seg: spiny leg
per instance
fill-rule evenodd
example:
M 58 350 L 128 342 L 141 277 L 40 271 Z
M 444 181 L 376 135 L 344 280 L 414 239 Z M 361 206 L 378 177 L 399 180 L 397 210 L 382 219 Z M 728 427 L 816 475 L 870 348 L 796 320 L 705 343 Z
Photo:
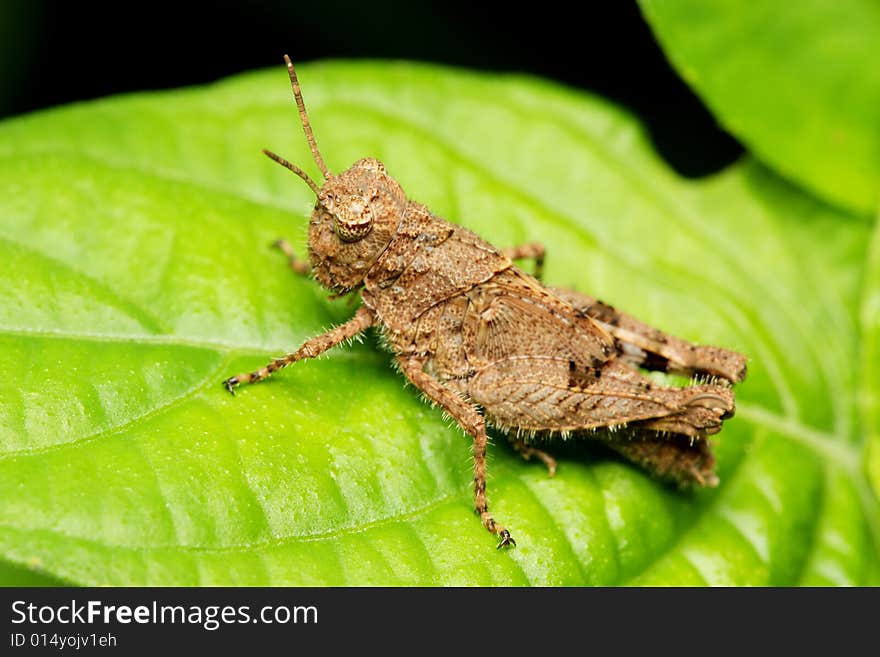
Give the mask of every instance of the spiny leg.
M 635 369 L 615 359 L 603 367 L 601 376 L 588 386 L 573 385 L 565 358 L 529 356 L 508 358 L 484 367 L 469 381 L 468 395 L 482 407 L 487 418 L 499 427 L 529 431 L 568 431 L 604 440 L 611 447 L 658 476 L 676 481 L 681 485 L 711 485 L 718 481 L 713 471 L 714 463 L 706 438 L 720 430 L 723 420 L 733 412 L 734 404 L 733 394 L 729 387 L 705 385 L 682 388 L 665 388 L 653 385 Z M 592 434 L 589 430 L 607 427 L 608 431 Z M 627 427 L 625 436 L 615 435 L 615 431 Z
M 283 238 L 278 238 L 273 244 L 274 247 L 279 249 L 287 258 L 289 267 L 298 275 L 308 276 L 312 271 L 308 262 L 298 258 L 289 242 Z
M 526 259 L 529 258 L 533 259 L 535 264 L 533 274 L 536 279 L 541 280 L 543 275 L 543 268 L 546 251 L 544 245 L 538 242 L 533 242 L 510 247 L 502 250 L 503 255 L 512 260 Z
M 557 356 L 524 355 L 505 358 L 480 368 L 468 383 L 467 393 L 483 410 L 487 418 L 503 430 L 579 432 L 595 428 L 617 429 L 626 426 L 684 436 L 688 440 L 703 440 L 719 431 L 724 420 L 732 416 L 735 408 L 734 395 L 728 386 L 707 384 L 681 388 L 657 386 L 635 369 L 617 359 L 605 362 L 592 379 L 571 369 L 569 359 Z
M 362 306 L 351 320 L 325 333 L 307 341 L 296 351 L 274 360 L 258 370 L 248 373 L 244 373 L 231 377 L 223 382 L 227 390 L 233 394 L 236 386 L 242 383 L 250 383 L 262 381 L 276 371 L 302 359 L 314 358 L 336 345 L 355 336 L 370 327 L 374 321 L 373 312 Z
M 661 331 L 592 297 L 572 290 L 553 288 L 555 294 L 571 304 L 579 311 L 595 320 L 619 342 L 623 358 L 636 366 L 649 370 L 673 373 L 688 376 L 699 375 L 721 378 L 733 383 L 741 382 L 746 376 L 746 358 L 742 354 L 714 346 L 696 345 Z
M 523 440 L 516 438 L 508 438 L 515 450 L 521 455 L 523 459 L 529 461 L 533 456 L 539 459 L 547 467 L 549 476 L 554 478 L 557 467 L 557 461 L 546 452 L 533 446 L 529 445 Z
M 422 362 L 417 359 L 400 360 L 401 369 L 414 385 L 432 401 L 440 406 L 455 419 L 464 430 L 473 437 L 473 472 L 475 509 L 480 516 L 483 526 L 490 532 L 499 536 L 498 548 L 517 545 L 508 530 L 494 520 L 488 509 L 486 493 L 486 449 L 488 440 L 486 432 L 484 419 L 474 407 L 454 391 L 444 386 L 430 375 L 424 372 Z

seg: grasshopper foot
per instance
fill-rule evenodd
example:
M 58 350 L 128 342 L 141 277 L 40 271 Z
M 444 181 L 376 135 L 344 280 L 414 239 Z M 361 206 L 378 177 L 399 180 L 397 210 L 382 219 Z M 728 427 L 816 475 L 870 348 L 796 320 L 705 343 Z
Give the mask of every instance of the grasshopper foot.
M 516 547 L 516 542 L 513 538 L 510 533 L 507 529 L 502 529 L 499 533 L 499 537 L 500 539 L 496 549 L 501 549 L 507 547 Z
M 239 376 L 233 376 L 223 382 L 223 385 L 229 393 L 235 396 L 235 388 L 239 383 Z
M 278 360 L 258 370 L 248 373 L 241 373 L 227 379 L 223 382 L 224 387 L 232 394 L 235 395 L 235 388 L 242 384 L 247 384 L 256 383 L 264 380 L 274 371 L 278 369 Z

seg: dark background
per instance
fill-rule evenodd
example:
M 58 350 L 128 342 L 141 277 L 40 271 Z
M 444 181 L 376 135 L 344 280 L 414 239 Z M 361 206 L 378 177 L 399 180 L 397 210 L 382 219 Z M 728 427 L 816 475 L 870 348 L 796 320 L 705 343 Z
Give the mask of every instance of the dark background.
M 484 70 L 528 72 L 608 97 L 638 114 L 647 126 L 659 151 L 675 169 L 686 176 L 700 176 L 717 171 L 738 157 L 743 149 L 717 126 L 710 114 L 670 67 L 633 0 L 581 4 L 583 17 L 572 15 L 570 3 L 527 3 L 528 12 L 500 3 L 447 0 L 443 2 L 405 2 L 393 0 L 342 1 L 224 0 L 209 3 L 159 0 L 105 3 L 69 0 L 0 0 L 0 118 L 54 105 L 128 91 L 169 88 L 208 82 L 240 72 L 279 64 L 285 51 L 297 62 L 329 57 L 414 59 Z

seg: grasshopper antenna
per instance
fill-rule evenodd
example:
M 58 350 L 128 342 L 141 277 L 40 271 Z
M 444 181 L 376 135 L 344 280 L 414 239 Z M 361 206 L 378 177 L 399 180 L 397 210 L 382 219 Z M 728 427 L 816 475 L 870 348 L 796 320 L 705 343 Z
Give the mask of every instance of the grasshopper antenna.
M 301 122 L 315 162 L 322 173 L 325 180 L 331 177 L 331 174 L 323 160 L 316 143 L 306 111 L 303 99 L 294 66 L 289 56 L 285 54 L 284 58 L 288 71 L 295 100 L 300 114 Z
M 288 169 L 305 181 L 308 186 L 309 186 L 316 196 L 320 196 L 320 188 L 302 169 L 280 156 L 267 149 L 263 149 L 263 153 L 271 159 Z

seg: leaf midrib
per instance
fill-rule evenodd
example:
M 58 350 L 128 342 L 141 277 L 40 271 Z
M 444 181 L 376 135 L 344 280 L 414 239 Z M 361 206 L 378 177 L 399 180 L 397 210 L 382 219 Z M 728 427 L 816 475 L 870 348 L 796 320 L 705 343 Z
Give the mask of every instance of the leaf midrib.
M 122 549 L 141 552 L 158 551 L 162 550 L 188 552 L 223 553 L 257 550 L 300 543 L 317 542 L 338 538 L 342 536 L 360 533 L 368 530 L 417 518 L 442 506 L 460 500 L 464 503 L 469 502 L 471 496 L 467 493 L 457 493 L 453 492 L 440 496 L 414 509 L 374 519 L 364 523 L 339 527 L 328 531 L 270 538 L 254 541 L 216 546 L 198 545 L 178 543 L 141 545 L 104 541 L 88 536 L 82 536 L 49 527 L 25 528 L 0 523 L 0 530 L 30 533 L 48 533 L 70 539 L 112 549 Z

